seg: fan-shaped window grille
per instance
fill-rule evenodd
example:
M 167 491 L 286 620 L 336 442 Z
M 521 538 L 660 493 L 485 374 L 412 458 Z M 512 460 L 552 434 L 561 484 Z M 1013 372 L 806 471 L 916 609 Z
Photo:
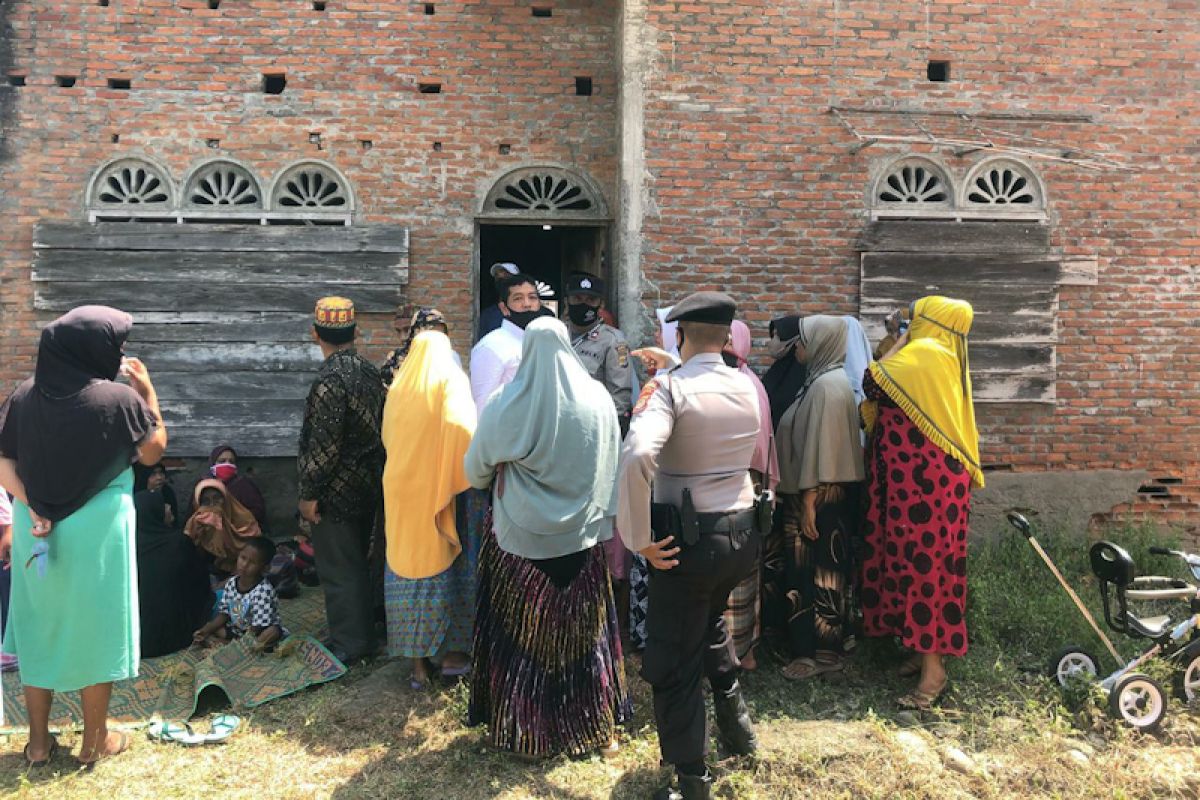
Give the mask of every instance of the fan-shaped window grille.
M 998 159 L 984 162 L 976 167 L 968 177 L 964 187 L 964 204 L 971 206 L 1011 207 L 1015 210 L 1041 210 L 1044 206 L 1044 200 L 1040 184 L 1036 176 L 1029 167 L 1010 159 Z
M 931 161 L 909 158 L 891 165 L 877 183 L 874 200 L 877 206 L 888 207 L 911 205 L 929 205 L 946 206 L 951 203 L 953 192 L 946 174 Z
M 283 211 L 346 212 L 352 210 L 351 194 L 343 179 L 332 169 L 324 165 L 313 163 L 304 163 L 288 169 L 277 181 L 274 189 L 272 207 Z
M 546 166 L 525 168 L 508 173 L 493 186 L 484 203 L 484 214 L 507 216 L 605 218 L 607 210 L 599 193 L 589 180 L 566 169 Z
M 134 159 L 126 159 L 109 164 L 94 180 L 89 205 L 99 208 L 126 207 L 168 208 L 172 201 L 172 188 L 169 180 L 161 169 L 145 161 Z
M 192 208 L 217 210 L 262 208 L 262 193 L 255 178 L 244 168 L 234 163 L 222 161 L 208 164 L 197 170 L 190 179 L 184 193 L 185 205 Z

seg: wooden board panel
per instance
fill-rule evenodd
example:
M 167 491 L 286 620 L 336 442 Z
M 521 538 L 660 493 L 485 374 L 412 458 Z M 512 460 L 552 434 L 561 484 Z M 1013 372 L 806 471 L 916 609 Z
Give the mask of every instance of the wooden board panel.
M 169 438 L 168 455 L 173 456 L 208 456 L 216 442 L 226 441 L 234 445 L 243 457 L 270 457 L 295 458 L 298 451 L 299 429 L 285 426 L 257 427 L 236 430 L 228 428 L 217 429 L 184 425 L 174 425 L 169 428 Z
M 1061 259 L 1035 255 L 994 256 L 929 253 L 882 253 L 870 252 L 861 255 L 863 281 L 885 280 L 908 283 L 918 286 L 935 287 L 947 284 L 993 285 L 1020 288 L 1052 287 L 1058 282 Z
M 283 372 L 219 370 L 198 373 L 188 370 L 170 370 L 152 361 L 147 363 L 156 389 L 163 400 L 217 400 L 235 397 L 254 398 L 257 402 L 268 403 L 306 397 L 316 375 L 315 366 L 312 371 L 287 371 Z
M 296 252 L 347 253 L 366 252 L 407 253 L 409 248 L 408 228 L 400 225 L 373 224 L 368 226 L 314 226 L 196 225 L 130 223 L 83 223 L 60 221 L 38 223 L 34 231 L 34 247 L 87 250 L 183 250 L 217 252 Z
M 93 303 L 110 305 L 130 311 L 188 311 L 205 308 L 227 311 L 296 311 L 312 308 L 315 300 L 325 295 L 338 294 L 351 298 L 360 312 L 375 313 L 393 312 L 402 297 L 402 284 L 398 282 L 390 285 L 349 286 L 335 282 L 311 282 L 300 284 L 241 284 L 233 291 L 228 287 L 204 283 L 189 284 L 178 291 L 156 291 L 154 286 L 133 281 L 119 282 L 68 281 L 35 283 L 34 307 L 38 310 L 63 312 L 82 304 Z
M 1046 253 L 1050 247 L 1050 226 L 1034 222 L 972 221 L 961 222 L 942 220 L 878 220 L 868 224 L 856 241 L 856 250 L 863 252 L 890 252 L 980 254 L 1008 255 Z
M 288 284 L 316 282 L 361 285 L 405 283 L 408 278 L 407 256 L 393 253 L 352 253 L 331 257 L 328 253 L 243 252 L 110 251 L 52 249 L 36 251 L 31 278 L 36 282 L 123 282 L 140 281 L 156 286 L 167 285 L 167 291 L 181 291 L 177 284 L 192 285 L 200 283 L 228 286 L 280 283 Z
M 216 372 L 234 371 L 239 372 L 315 372 L 321 364 L 321 353 L 312 341 L 257 343 L 235 342 L 216 343 L 208 342 L 144 342 L 135 349 L 131 344 L 127 351 L 145 361 L 148 367 L 167 372 L 189 372 L 206 376 Z
M 250 428 L 280 425 L 287 425 L 298 429 L 303 419 L 304 399 L 275 400 L 267 403 L 257 399 L 241 399 L 237 400 L 204 400 L 196 401 L 174 400 L 161 400 L 165 423 L 170 427 L 173 423 L 194 427 L 204 427 L 223 430 L 230 434 Z
M 223 314 L 216 320 L 210 312 L 197 319 L 191 314 L 140 314 L 136 319 L 129 341 L 132 347 L 144 342 L 300 342 L 310 340 L 312 313 L 294 314 L 280 313 L 235 315 Z

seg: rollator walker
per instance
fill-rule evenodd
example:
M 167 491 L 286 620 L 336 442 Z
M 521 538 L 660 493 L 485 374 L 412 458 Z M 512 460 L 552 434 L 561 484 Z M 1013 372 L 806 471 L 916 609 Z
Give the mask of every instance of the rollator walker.
M 1020 513 L 1008 513 L 1008 522 L 1021 532 L 1044 561 L 1120 667 L 1097 682 L 1107 695 L 1111 715 L 1139 731 L 1152 731 L 1160 725 L 1168 710 L 1168 695 L 1159 683 L 1137 669 L 1153 659 L 1165 659 L 1174 669 L 1174 691 L 1180 699 L 1189 704 L 1200 697 L 1200 591 L 1197 586 L 1175 578 L 1156 576 L 1135 576 L 1135 563 L 1126 550 L 1108 541 L 1097 542 L 1088 549 L 1091 568 L 1099 583 L 1105 620 L 1109 628 L 1137 640 L 1148 640 L 1154 644 L 1131 660 L 1124 659 L 1035 538 L 1030 522 Z M 1096 682 L 1099 675 L 1099 659 L 1085 648 L 1068 645 L 1050 663 L 1050 675 L 1063 687 L 1076 680 Z M 1128 610 L 1129 601 L 1178 602 L 1186 605 L 1187 616 L 1175 623 L 1169 615 L 1140 617 Z M 1186 563 L 1196 581 L 1200 583 L 1200 555 L 1151 546 L 1150 555 L 1175 557 Z

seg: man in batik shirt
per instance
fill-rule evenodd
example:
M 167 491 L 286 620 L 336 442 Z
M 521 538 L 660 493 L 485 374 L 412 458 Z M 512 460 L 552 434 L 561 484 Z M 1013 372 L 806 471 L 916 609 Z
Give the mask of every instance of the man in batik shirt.
M 385 456 L 380 436 L 382 412 L 386 394 L 377 368 L 354 351 L 356 326 L 353 302 L 343 297 L 326 297 L 317 303 L 313 332 L 325 358 L 307 398 L 299 446 L 299 510 L 302 517 L 312 523 L 312 539 L 325 601 L 330 636 L 327 644 L 332 653 L 345 663 L 352 663 L 372 653 L 376 647 L 373 612 L 375 591 L 369 557 L 372 532 L 381 501 L 381 482 Z

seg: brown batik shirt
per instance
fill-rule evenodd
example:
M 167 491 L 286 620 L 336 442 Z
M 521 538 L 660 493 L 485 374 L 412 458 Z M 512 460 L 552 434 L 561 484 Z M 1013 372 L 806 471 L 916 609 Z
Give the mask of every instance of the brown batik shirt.
M 381 494 L 381 484 L 385 455 L 381 439 L 382 412 L 386 394 L 378 369 L 351 349 L 334 352 L 325 360 L 308 395 L 299 446 L 299 495 L 302 500 L 317 500 L 320 514 L 343 520 L 373 512 Z

